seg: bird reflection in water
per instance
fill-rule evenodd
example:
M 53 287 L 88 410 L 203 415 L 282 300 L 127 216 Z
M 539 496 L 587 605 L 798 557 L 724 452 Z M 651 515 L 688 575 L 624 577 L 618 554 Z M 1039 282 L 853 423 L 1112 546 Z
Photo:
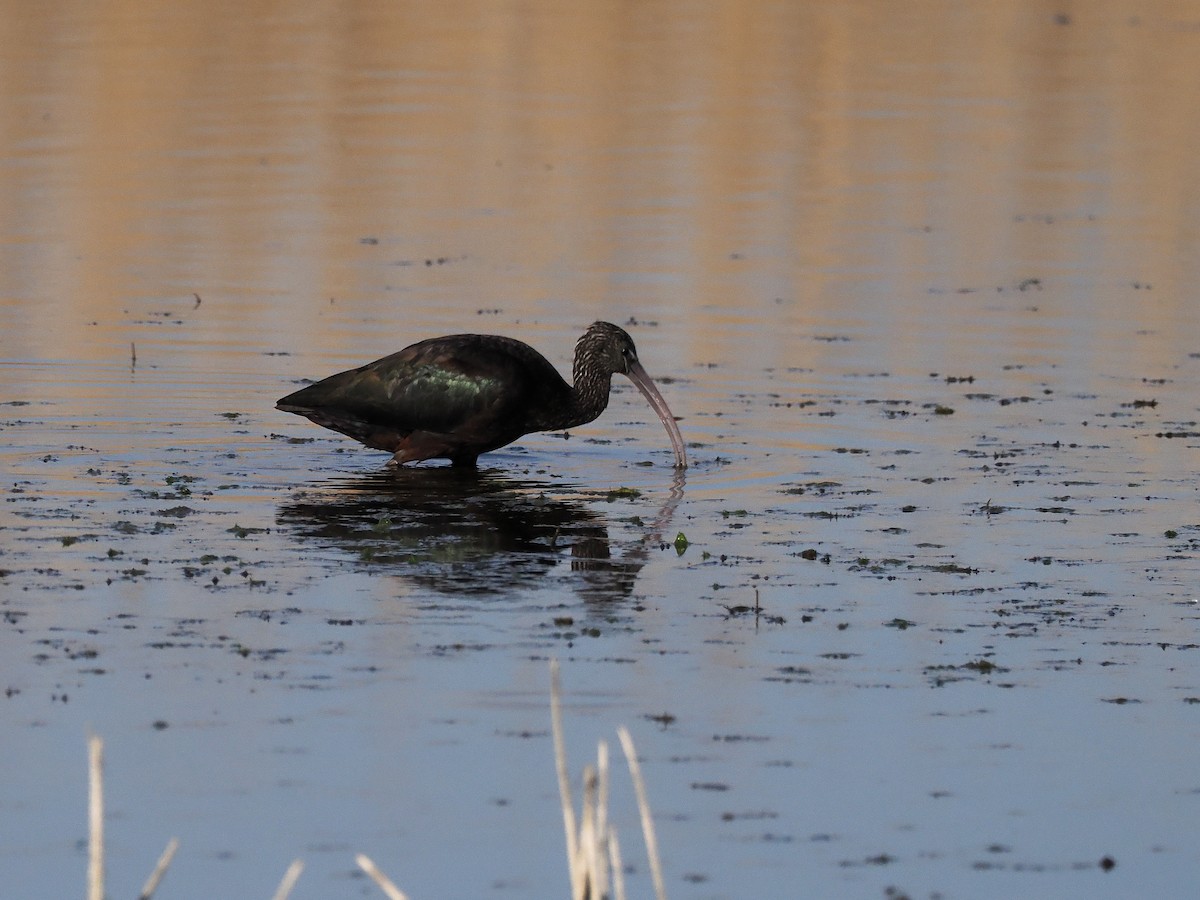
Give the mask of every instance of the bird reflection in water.
M 570 557 L 570 589 L 590 602 L 612 602 L 628 598 L 652 548 L 661 546 L 661 536 L 683 494 L 684 470 L 676 470 L 668 498 L 642 534 L 613 541 L 607 516 L 595 507 L 602 494 L 565 496 L 564 485 L 518 478 L 496 471 L 440 467 L 420 471 L 401 468 L 331 481 L 298 491 L 278 509 L 277 523 L 305 545 L 327 553 L 330 566 L 343 567 L 349 559 L 441 593 L 495 595 L 541 586 L 549 573 Z

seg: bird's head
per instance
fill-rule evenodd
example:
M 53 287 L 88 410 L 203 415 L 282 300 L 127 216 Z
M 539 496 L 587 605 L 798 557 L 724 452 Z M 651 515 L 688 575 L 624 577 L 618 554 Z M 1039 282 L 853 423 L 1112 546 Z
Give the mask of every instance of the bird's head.
M 639 361 L 633 340 L 622 328 L 607 322 L 597 321 L 590 326 L 577 343 L 573 370 L 577 389 L 598 390 L 605 396 L 602 405 L 606 402 L 612 374 L 623 374 L 631 380 L 647 400 L 658 415 L 670 437 L 678 468 L 687 468 L 686 453 L 681 435 L 667 404 Z
M 628 375 L 632 365 L 638 365 L 637 351 L 632 338 L 621 328 L 608 322 L 598 321 L 590 326 L 577 342 L 575 360 L 577 369 L 583 368 L 589 376 L 602 376 L 616 374 Z M 577 379 L 580 372 L 575 372 Z

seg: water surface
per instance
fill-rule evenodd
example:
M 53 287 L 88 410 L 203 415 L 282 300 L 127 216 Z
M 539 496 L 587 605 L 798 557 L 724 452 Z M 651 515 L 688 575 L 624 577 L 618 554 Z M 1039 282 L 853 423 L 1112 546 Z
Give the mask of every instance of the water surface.
M 292 897 L 372 896 L 352 857 L 366 851 L 413 897 L 562 896 L 567 886 L 549 730 L 548 659 L 562 661 L 569 749 L 576 769 L 625 723 L 641 750 L 671 897 L 1186 897 L 1198 879 L 1200 688 L 1196 491 L 1200 373 L 1194 159 L 1200 11 L 1191 4 L 1096 4 L 1074 12 L 1040 3 L 822 4 L 464 4 L 362 4 L 174 4 L 160 11 L 13 5 L 0 26 L 0 572 L 0 720 L 9 775 L 0 781 L 0 875 L 16 897 L 62 897 L 81 890 L 85 865 L 85 734 L 107 739 L 110 894 L 134 894 L 170 835 L 182 846 L 158 897 L 269 896 L 293 857 L 308 865 Z M 678 417 L 694 466 L 677 478 L 663 429 L 630 384 L 620 383 L 605 417 L 568 435 L 536 435 L 483 458 L 479 473 L 383 469 L 383 456 L 272 408 L 294 386 L 444 332 L 497 331 L 529 341 L 566 373 L 575 337 L 599 317 L 625 325 Z M 636 896 L 651 895 L 631 794 L 619 778 L 613 807 Z

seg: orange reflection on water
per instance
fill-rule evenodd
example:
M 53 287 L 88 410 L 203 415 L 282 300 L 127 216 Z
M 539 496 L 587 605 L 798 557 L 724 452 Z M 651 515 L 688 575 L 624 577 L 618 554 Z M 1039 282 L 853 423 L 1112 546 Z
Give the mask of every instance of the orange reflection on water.
M 971 317 L 927 318 L 929 293 L 996 291 L 1032 278 L 1062 286 L 1073 316 L 1127 306 L 1130 285 L 1152 282 L 1157 294 L 1141 313 L 1148 327 L 1175 332 L 1188 304 L 1179 287 L 1194 282 L 1197 206 L 1187 200 L 1200 125 L 1184 85 L 1196 83 L 1195 24 L 1170 3 L 1154 4 L 1132 18 L 1115 2 L 1064 17 L 1039 4 L 945 4 L 900 10 L 889 4 L 469 4 L 456 9 L 377 3 L 291 5 L 174 4 L 164 9 L 72 3 L 10 11 L 0 35 L 0 117 L 6 149 L 0 208 L 5 263 L 0 279 L 11 353 L 79 359 L 123 356 L 131 341 L 175 343 L 143 325 L 148 312 L 173 313 L 196 292 L 213 311 L 195 321 L 198 351 L 218 355 L 229 335 L 253 335 L 263 347 L 367 357 L 433 331 L 473 327 L 478 310 L 503 309 L 505 321 L 561 320 L 570 332 L 593 318 L 638 316 L 670 325 L 672 367 L 737 355 L 722 321 L 732 313 L 766 325 L 759 347 L 774 364 L 794 359 L 796 338 L 828 320 L 870 323 L 906 353 L 925 342 L 950 343 Z M 1168 359 L 1180 350 L 1166 338 L 1149 351 Z

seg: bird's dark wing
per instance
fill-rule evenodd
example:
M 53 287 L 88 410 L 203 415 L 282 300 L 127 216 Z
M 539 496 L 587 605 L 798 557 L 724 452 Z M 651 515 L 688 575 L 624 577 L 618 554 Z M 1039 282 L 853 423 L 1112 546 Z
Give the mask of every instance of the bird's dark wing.
M 359 368 L 334 375 L 278 401 L 279 408 L 304 415 L 316 423 L 348 435 L 371 447 L 394 452 L 412 432 L 451 436 L 455 445 L 499 447 L 526 432 L 524 409 L 533 402 L 543 402 L 546 391 L 568 390 L 560 375 L 540 354 L 521 342 L 495 336 L 457 335 L 424 341 Z

